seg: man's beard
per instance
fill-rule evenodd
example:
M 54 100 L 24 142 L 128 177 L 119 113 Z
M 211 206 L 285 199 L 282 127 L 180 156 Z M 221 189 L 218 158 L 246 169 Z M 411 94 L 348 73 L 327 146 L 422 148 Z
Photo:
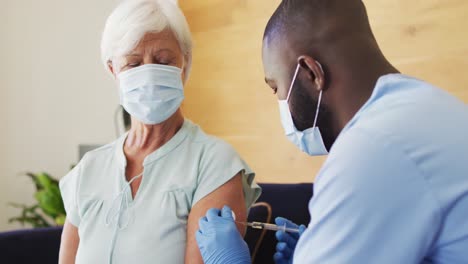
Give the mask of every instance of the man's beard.
M 302 85 L 299 79 L 298 79 L 295 84 L 291 93 L 290 106 L 293 120 L 297 130 L 302 131 L 313 127 L 318 103 L 319 91 L 316 92 L 316 97 L 314 100 Z M 319 112 L 316 126 L 319 127 L 325 146 L 329 151 L 335 139 L 331 124 L 331 113 L 322 101 L 321 105 L 319 107 Z

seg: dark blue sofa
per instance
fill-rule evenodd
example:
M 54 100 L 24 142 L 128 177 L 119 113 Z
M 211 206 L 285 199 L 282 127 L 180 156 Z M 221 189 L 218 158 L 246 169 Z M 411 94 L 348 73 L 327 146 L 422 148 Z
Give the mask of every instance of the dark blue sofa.
M 9 264 L 54 264 L 58 263 L 58 255 L 60 242 L 60 238 L 62 229 L 59 227 L 49 228 L 22 230 L 0 233 L 0 263 Z M 258 202 L 267 202 L 272 207 L 272 219 L 278 216 L 283 216 L 292 220 L 297 223 L 306 224 L 310 221 L 307 207 L 312 194 L 312 184 L 260 184 L 263 189 L 263 193 Z M 258 248 L 254 263 L 263 264 L 273 263 L 272 257 L 275 251 L 276 241 L 274 236 L 274 232 L 266 232 L 262 241 Z M 252 253 L 257 244 L 261 235 L 261 231 L 249 229 L 245 238 Z M 249 221 L 266 221 L 267 210 L 263 207 L 256 207 L 251 209 L 249 216 Z
M 61 227 L 54 227 L 52 228 L 43 228 L 22 230 L 0 233 L 0 263 L 9 264 L 24 264 L 29 263 L 48 264 L 58 264 L 58 255 L 60 243 L 60 240 L 62 229 Z

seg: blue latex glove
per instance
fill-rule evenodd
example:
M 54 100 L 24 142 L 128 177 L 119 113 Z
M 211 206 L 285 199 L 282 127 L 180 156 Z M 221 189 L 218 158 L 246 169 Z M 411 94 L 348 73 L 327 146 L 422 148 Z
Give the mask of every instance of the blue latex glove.
M 199 221 L 199 229 L 195 236 L 203 259 L 205 264 L 251 264 L 251 260 L 248 246 L 240 234 L 234 221 L 232 214 L 232 210 L 226 205 L 221 211 L 215 208 L 208 210 L 206 216 L 201 218 Z
M 295 248 L 300 236 L 305 231 L 306 227 L 303 225 L 299 226 L 287 219 L 278 216 L 275 220 L 276 225 L 282 226 L 286 225 L 286 227 L 295 228 L 299 228 L 299 233 L 288 233 L 281 231 L 276 231 L 276 237 L 278 241 L 276 248 L 276 252 L 273 257 L 276 264 L 292 264 L 293 256 Z

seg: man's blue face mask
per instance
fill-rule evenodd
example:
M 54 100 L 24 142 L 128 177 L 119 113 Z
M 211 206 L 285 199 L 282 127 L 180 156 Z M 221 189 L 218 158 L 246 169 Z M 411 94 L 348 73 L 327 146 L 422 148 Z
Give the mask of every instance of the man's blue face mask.
M 283 128 L 284 128 L 286 137 L 302 151 L 306 153 L 311 156 L 327 155 L 328 152 L 325 146 L 319 129 L 316 125 L 319 112 L 319 108 L 321 101 L 322 91 L 320 91 L 314 122 L 312 127 L 303 131 L 299 131 L 294 124 L 291 113 L 289 105 L 289 98 L 300 68 L 300 64 L 298 64 L 291 82 L 286 100 L 278 100 L 281 120 Z M 318 62 L 316 63 L 322 68 Z

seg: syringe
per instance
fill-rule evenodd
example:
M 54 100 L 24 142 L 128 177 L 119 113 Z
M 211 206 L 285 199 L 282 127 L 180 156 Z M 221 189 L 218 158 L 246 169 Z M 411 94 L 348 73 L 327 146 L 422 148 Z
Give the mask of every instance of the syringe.
M 258 222 L 246 222 L 236 221 L 236 216 L 233 210 L 232 212 L 232 216 L 235 222 L 255 229 L 277 231 L 281 231 L 291 233 L 299 233 L 299 229 L 297 228 L 292 228 L 286 227 L 286 223 L 284 226 L 279 226 L 274 224 Z
M 236 223 L 242 224 L 255 229 L 262 229 L 274 231 L 281 231 L 291 233 L 299 233 L 299 229 L 286 227 L 286 225 L 282 226 L 280 226 L 273 224 L 258 222 L 240 222 L 236 221 Z

